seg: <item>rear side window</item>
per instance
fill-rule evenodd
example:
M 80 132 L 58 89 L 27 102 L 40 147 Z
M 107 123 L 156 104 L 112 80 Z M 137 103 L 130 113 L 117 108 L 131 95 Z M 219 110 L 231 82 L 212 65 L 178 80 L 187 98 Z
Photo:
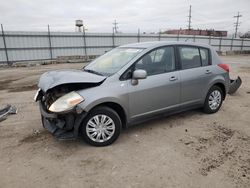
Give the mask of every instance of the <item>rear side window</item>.
M 209 64 L 209 50 L 204 48 L 200 48 L 200 53 L 202 61 L 202 66 L 208 66 Z
M 180 58 L 182 67 L 182 69 L 187 69 L 199 67 L 201 66 L 201 60 L 200 56 L 199 49 L 198 47 L 191 47 L 187 46 L 189 47 L 179 47 Z

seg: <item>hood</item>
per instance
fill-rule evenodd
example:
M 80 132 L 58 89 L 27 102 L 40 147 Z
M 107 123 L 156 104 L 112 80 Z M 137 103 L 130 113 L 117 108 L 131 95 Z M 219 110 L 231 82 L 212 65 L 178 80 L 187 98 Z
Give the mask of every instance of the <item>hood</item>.
M 107 78 L 106 77 L 82 71 L 83 70 L 57 70 L 55 71 L 50 71 L 45 73 L 41 75 L 38 85 L 39 89 L 40 88 L 45 92 L 49 91 L 48 90 L 60 85 L 69 84 L 78 84 L 85 83 L 89 84 L 93 83 L 96 84 L 101 82 L 105 80 Z

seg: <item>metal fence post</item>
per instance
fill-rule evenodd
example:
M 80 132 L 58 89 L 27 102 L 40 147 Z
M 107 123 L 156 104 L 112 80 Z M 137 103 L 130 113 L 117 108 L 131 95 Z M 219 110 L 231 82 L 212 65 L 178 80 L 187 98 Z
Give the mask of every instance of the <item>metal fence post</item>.
M 112 39 L 112 43 L 113 49 L 115 47 L 115 43 L 114 34 L 114 29 L 113 27 Z
M 193 41 L 194 43 L 196 38 L 195 37 L 197 36 L 193 35 Z
M 233 43 L 234 39 L 232 38 L 231 40 L 230 51 L 234 50 L 233 49 Z
M 4 47 L 6 58 L 7 64 L 9 65 L 10 64 L 9 60 L 7 47 L 6 44 L 5 35 L 2 23 L 1 25 L 2 35 L 3 39 Z
M 211 45 L 211 35 L 209 35 L 209 45 Z
M 51 40 L 50 27 L 48 24 L 48 33 L 49 45 L 50 57 L 51 61 L 53 58 L 52 47 Z
M 178 29 L 177 40 L 178 42 L 179 40 L 179 31 Z
M 244 38 L 242 38 L 241 45 L 241 52 L 243 50 L 243 46 L 245 45 L 243 45 L 244 41 Z
M 221 51 L 221 47 L 222 37 L 220 37 L 219 44 L 219 51 Z
M 140 29 L 138 29 L 138 34 L 137 37 L 139 43 L 140 41 Z
M 86 40 L 86 36 L 85 29 L 83 26 L 83 33 L 84 47 L 85 58 L 87 61 L 88 58 L 87 53 Z
M 159 30 L 159 34 L 158 39 L 160 42 L 161 38 L 161 32 Z

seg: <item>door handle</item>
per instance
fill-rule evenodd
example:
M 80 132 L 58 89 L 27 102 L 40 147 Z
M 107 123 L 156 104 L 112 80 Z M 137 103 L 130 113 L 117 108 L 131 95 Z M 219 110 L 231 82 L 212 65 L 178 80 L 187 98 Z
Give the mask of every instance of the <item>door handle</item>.
M 178 80 L 178 78 L 174 76 L 171 76 L 169 80 L 172 81 Z
M 213 72 L 210 70 L 206 70 L 205 74 L 211 74 Z

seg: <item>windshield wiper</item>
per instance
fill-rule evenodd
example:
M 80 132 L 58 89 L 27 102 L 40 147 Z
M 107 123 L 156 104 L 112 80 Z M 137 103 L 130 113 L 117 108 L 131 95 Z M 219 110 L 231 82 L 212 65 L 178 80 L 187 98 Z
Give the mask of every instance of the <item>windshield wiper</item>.
M 104 75 L 96 71 L 89 69 L 84 69 L 84 71 L 95 74 L 103 76 Z

